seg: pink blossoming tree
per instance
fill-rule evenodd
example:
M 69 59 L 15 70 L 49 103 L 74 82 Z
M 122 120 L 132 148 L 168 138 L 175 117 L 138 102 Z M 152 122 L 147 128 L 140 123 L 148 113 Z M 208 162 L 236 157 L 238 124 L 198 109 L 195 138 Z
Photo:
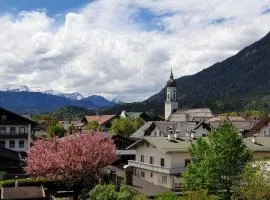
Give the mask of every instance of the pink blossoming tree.
M 25 169 L 28 174 L 34 177 L 41 177 L 64 182 L 72 186 L 77 197 L 78 193 L 84 186 L 88 186 L 96 182 L 100 176 L 102 168 L 116 160 L 116 154 L 115 147 L 112 140 L 105 138 L 99 134 L 75 134 L 61 139 L 55 138 L 48 140 L 37 140 L 28 152 L 27 165 Z

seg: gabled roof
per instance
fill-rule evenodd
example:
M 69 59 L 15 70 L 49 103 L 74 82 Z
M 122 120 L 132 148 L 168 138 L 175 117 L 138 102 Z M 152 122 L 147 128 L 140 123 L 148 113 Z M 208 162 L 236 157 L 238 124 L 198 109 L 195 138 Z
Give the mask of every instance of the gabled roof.
M 208 132 L 208 130 L 203 128 L 203 126 L 202 126 L 204 122 L 199 123 L 199 124 L 187 122 L 181 121 L 183 122 L 169 121 L 150 121 L 145 124 L 131 135 L 130 137 L 133 138 L 141 138 L 148 135 L 156 126 L 164 136 L 167 136 L 169 132 L 169 129 L 171 129 L 175 131 L 181 136 L 185 136 L 187 131 L 193 130 L 191 131 L 195 132 L 199 132 L 203 134 L 207 134 Z
M 179 139 L 178 139 L 171 141 L 168 140 L 167 137 L 144 137 L 131 145 L 126 149 L 133 149 L 139 145 L 140 145 L 145 141 L 147 142 L 164 153 L 179 152 L 186 152 L 193 141 L 189 138 L 186 138 L 182 137 Z
M 87 120 L 87 122 L 96 122 L 100 125 L 102 125 L 110 121 L 111 120 L 115 117 L 117 116 L 115 115 L 94 115 L 90 116 L 86 116 L 83 118 Z
M 145 141 L 152 145 L 159 150 L 164 153 L 181 152 L 188 152 L 188 149 L 193 142 L 195 142 L 196 141 L 188 137 L 180 137 L 179 139 L 175 139 L 171 141 L 168 140 L 167 137 L 144 137 L 131 145 L 126 149 L 133 149 L 140 145 Z M 244 142 L 248 149 L 249 149 L 253 152 L 270 152 L 270 137 L 256 137 L 256 142 L 254 143 L 252 142 L 252 138 L 250 137 L 248 138 L 244 138 Z M 205 140 L 208 140 L 208 137 L 204 137 Z
M 218 117 L 214 117 L 208 120 L 207 122 L 220 122 L 224 121 L 239 122 L 243 122 L 248 121 L 244 118 L 239 116 L 216 116 Z
M 19 152 L 14 151 L 0 146 L 0 157 L 4 157 L 17 161 L 22 161 L 22 159 Z
M 258 121 L 257 122 L 252 128 L 250 131 L 253 132 L 259 131 L 260 130 L 270 122 L 270 117 L 268 116 L 265 117 Z
M 12 123 L 12 122 L 14 123 L 19 122 L 23 122 L 27 124 L 38 125 L 38 123 L 20 115 L 10 111 L 2 107 L 0 107 L 0 117 L 3 115 L 7 117 L 5 118 L 7 119 L 3 120 L 0 119 L 0 124 Z

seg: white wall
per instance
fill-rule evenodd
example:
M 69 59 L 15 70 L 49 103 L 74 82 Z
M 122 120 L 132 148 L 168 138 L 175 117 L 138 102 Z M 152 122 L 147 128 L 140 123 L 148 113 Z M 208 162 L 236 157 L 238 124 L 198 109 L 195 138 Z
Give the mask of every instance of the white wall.
M 155 137 L 164 136 L 161 132 L 158 127 L 155 127 L 154 130 L 151 131 L 150 135 L 151 137 Z
M 31 139 L 31 135 L 32 129 L 31 124 L 27 124 L 29 125 L 0 125 L 0 127 L 6 127 L 6 132 L 2 133 L 2 137 L 0 132 L 0 141 L 5 141 L 5 148 L 10 149 L 16 151 L 27 151 L 30 147 Z M 20 138 L 19 128 L 24 127 L 25 131 L 25 134 L 27 134 L 27 138 L 23 137 Z M 15 141 L 15 148 L 10 148 L 9 145 L 10 141 Z M 19 142 L 20 140 L 24 141 L 24 148 L 19 148 Z M 11 127 L 15 127 L 15 133 L 10 133 L 10 129 Z M 14 135 L 14 138 L 5 138 L 4 134 L 5 135 L 10 135 Z
M 5 148 L 16 151 L 27 151 L 29 147 L 28 146 L 28 139 L 19 139 L 15 138 L 17 139 L 4 139 L 5 141 Z M 15 141 L 15 148 L 10 148 L 9 146 L 9 142 L 11 141 Z M 24 141 L 24 148 L 19 148 L 19 141 L 22 140 Z M 4 140 L 2 139 L 0 139 L 0 140 Z

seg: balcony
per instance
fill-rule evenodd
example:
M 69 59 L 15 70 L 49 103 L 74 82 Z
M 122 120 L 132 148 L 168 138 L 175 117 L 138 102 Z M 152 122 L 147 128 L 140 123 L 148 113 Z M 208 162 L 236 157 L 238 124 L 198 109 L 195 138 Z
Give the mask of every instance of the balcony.
M 2 139 L 17 138 L 28 138 L 28 133 L 11 133 L 4 132 L 0 133 L 0 138 Z
M 152 164 L 139 162 L 137 161 L 129 160 L 128 163 L 128 165 L 134 167 L 144 169 L 146 170 L 153 171 L 166 174 L 176 174 L 183 173 L 184 169 L 185 169 L 184 167 L 170 168 L 166 168 L 158 165 L 154 165 Z

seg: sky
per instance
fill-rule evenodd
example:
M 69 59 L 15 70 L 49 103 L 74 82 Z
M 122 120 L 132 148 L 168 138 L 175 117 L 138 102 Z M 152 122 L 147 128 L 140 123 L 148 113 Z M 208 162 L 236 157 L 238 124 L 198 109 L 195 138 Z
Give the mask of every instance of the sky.
M 95 94 L 104 96 L 109 99 L 115 98 L 128 102 L 143 100 L 160 91 L 165 85 L 169 77 L 171 66 L 176 78 L 196 73 L 235 54 L 244 47 L 260 39 L 270 31 L 270 0 L 187 0 L 100 0 L 96 1 L 74 0 L 0 0 L 0 70 L 1 90 L 23 86 L 27 86 L 32 89 L 53 90 L 66 93 L 73 92 L 78 92 L 85 96 Z

